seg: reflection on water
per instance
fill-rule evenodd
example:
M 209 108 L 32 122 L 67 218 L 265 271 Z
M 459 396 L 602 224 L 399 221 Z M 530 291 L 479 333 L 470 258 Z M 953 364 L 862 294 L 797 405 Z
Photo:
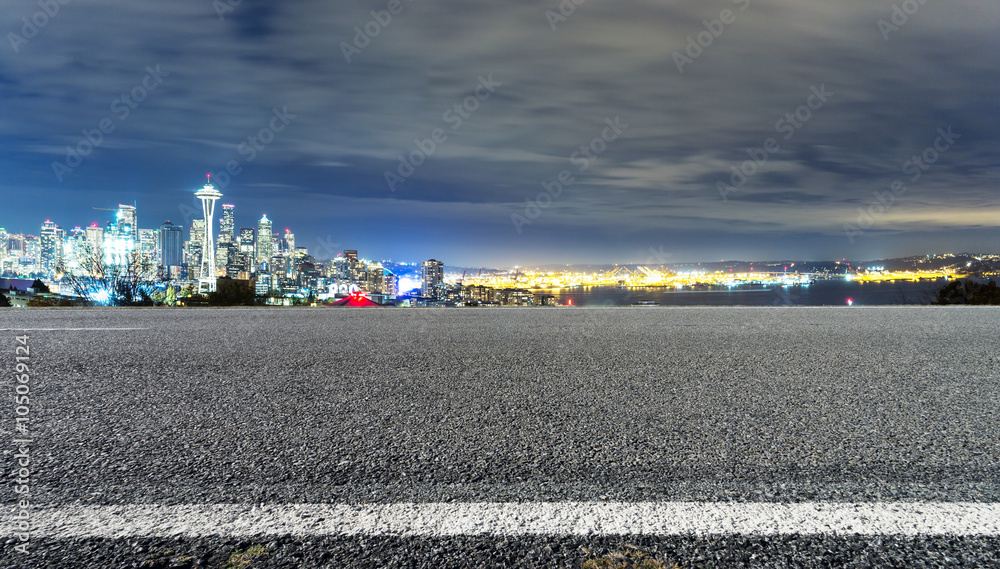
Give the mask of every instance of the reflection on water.
M 576 306 L 622 306 L 653 303 L 669 306 L 789 306 L 793 305 L 822 306 L 828 305 L 847 306 L 849 298 L 854 306 L 877 305 L 927 304 L 936 297 L 936 293 L 945 284 L 946 280 L 912 282 L 863 282 L 835 280 L 818 281 L 810 285 L 764 288 L 758 286 L 729 289 L 697 290 L 678 290 L 662 287 L 648 287 L 629 289 L 610 287 L 584 287 L 539 291 L 535 293 L 554 295 L 559 304 L 565 304 L 571 299 Z

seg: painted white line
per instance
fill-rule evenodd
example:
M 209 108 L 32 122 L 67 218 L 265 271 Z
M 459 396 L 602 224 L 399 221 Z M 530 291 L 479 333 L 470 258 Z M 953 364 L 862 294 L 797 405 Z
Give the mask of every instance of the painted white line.
M 58 539 L 86 537 L 113 538 L 133 537 L 294 535 L 315 536 L 387 535 L 425 537 L 464 535 L 804 535 L 937 535 L 1000 536 L 1000 503 L 847 503 L 815 502 L 786 504 L 772 503 L 746 503 L 662 502 L 634 503 L 592 502 L 547 503 L 409 503 L 358 505 L 334 504 L 284 504 L 262 505 L 237 504 L 90 506 L 74 506 L 30 511 L 31 535 Z M 0 538 L 17 534 L 16 521 L 6 515 Z
M 21 332 L 44 331 L 132 331 L 147 330 L 147 328 L 10 328 L 6 329 L 0 329 L 3 332 Z

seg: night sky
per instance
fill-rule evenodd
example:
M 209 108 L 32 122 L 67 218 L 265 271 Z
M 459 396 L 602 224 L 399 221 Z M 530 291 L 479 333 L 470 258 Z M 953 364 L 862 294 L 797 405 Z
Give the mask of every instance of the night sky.
M 110 212 L 91 209 L 136 202 L 144 229 L 168 220 L 189 225 L 195 192 L 214 171 L 226 203 L 237 204 L 237 226 L 252 227 L 264 213 L 321 259 L 351 247 L 365 257 L 417 261 L 432 257 L 464 266 L 591 262 L 656 262 L 732 259 L 868 259 L 947 251 L 997 252 L 1000 244 L 1000 5 L 994 0 L 832 2 L 828 0 L 572 1 L 369 0 L 365 1 L 180 0 L 166 1 L 51 0 L 59 12 L 49 18 L 35 1 L 4 2 L 0 31 L 0 227 L 36 234 L 47 217 L 66 228 L 108 221 Z M 67 145 L 90 153 L 80 159 L 67 155 Z

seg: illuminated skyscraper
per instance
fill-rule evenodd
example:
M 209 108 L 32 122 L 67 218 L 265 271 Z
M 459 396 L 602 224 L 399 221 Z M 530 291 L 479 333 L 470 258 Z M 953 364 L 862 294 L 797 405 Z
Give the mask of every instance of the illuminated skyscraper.
M 248 274 L 254 271 L 255 259 L 255 230 L 252 228 L 241 228 L 239 235 L 239 243 L 240 261 L 244 266 L 244 271 Z
M 228 274 L 227 266 L 229 263 L 229 250 L 237 248 L 235 229 L 235 206 L 231 204 L 223 204 L 222 217 L 220 221 L 220 230 L 217 242 L 216 255 L 216 271 Z
M 59 253 L 60 248 L 59 227 L 48 219 L 41 225 L 39 258 L 38 269 L 42 272 L 48 275 L 52 274 L 58 266 L 60 262 Z
M 230 243 L 235 244 L 235 206 L 231 204 L 222 204 L 222 217 L 220 221 L 219 243 Z
M 4 272 L 4 263 L 7 259 L 9 249 L 8 234 L 5 228 L 0 227 L 0 273 Z
M 421 264 L 421 296 L 438 298 L 440 294 L 441 285 L 443 284 L 443 275 L 444 263 L 431 258 Z
M 80 227 L 76 227 L 71 230 L 64 240 L 63 253 L 63 264 L 67 273 L 75 275 L 85 275 L 89 269 L 88 261 L 90 254 L 90 248 L 87 239 L 86 231 Z
M 105 264 L 109 266 L 122 266 L 134 261 L 132 257 L 138 247 L 138 231 L 136 225 L 137 215 L 135 206 L 119 204 L 117 212 L 113 221 L 108 222 L 102 244 Z
M 130 238 L 137 243 L 139 239 L 138 235 L 137 214 L 135 206 L 119 204 L 115 224 L 121 237 L 126 237 Z M 137 249 L 132 246 L 131 250 Z
M 94 223 L 86 229 L 87 240 L 90 245 L 92 255 L 103 250 L 104 230 L 95 223 Z
M 255 230 L 252 228 L 241 228 L 239 235 L 239 244 L 240 252 L 248 255 L 253 258 L 255 250 Z
M 190 231 L 190 238 L 185 244 L 185 262 L 188 268 L 188 276 L 191 280 L 200 278 L 200 272 L 202 264 L 202 250 L 204 241 L 205 229 L 205 219 L 193 219 Z
M 199 292 L 214 292 L 216 288 L 216 277 L 215 244 L 213 232 L 215 202 L 223 196 L 211 183 L 210 178 L 204 187 L 194 194 L 202 201 L 205 224 L 204 236 L 202 243 L 202 256 L 199 280 Z
M 272 233 L 272 222 L 266 218 L 266 213 L 258 223 L 256 245 L 256 262 L 258 265 L 269 262 L 274 252 L 274 245 Z
M 144 262 L 155 267 L 158 263 L 157 258 L 158 230 L 154 229 L 138 229 L 139 241 L 139 251 Z
M 183 252 L 182 248 L 183 236 L 183 228 L 173 224 L 168 220 L 159 228 L 158 243 L 158 263 L 163 266 L 165 275 L 170 275 L 172 267 L 177 267 L 183 264 Z

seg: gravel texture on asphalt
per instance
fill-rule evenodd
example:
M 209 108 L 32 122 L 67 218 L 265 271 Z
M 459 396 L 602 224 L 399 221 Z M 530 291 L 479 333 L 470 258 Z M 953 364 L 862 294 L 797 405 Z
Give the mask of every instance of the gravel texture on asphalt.
M 261 536 L 255 539 L 206 538 L 102 540 L 35 540 L 30 566 L 0 562 L 0 567 L 46 569 L 132 568 L 168 569 L 223 568 L 233 553 L 243 552 L 257 544 L 263 546 L 269 555 L 255 558 L 247 569 L 423 568 L 432 569 L 505 567 L 530 568 L 580 568 L 585 561 L 612 553 L 636 549 L 667 563 L 675 562 L 685 569 L 706 568 L 735 568 L 778 569 L 808 567 L 866 569 L 871 567 L 909 569 L 965 567 L 986 569 L 1000 566 L 1000 538 L 977 538 L 949 536 L 856 538 L 822 536 L 773 537 L 723 536 L 701 538 L 626 536 L 586 538 L 576 537 L 506 537 L 460 536 L 447 538 L 351 537 L 298 538 L 289 536 Z M 5 546 L 2 550 L 5 559 L 15 559 Z
M 141 504 L 612 501 L 967 501 L 1000 502 L 1000 352 L 995 348 L 1000 309 L 986 307 L 463 309 L 1 310 L 0 328 L 143 328 L 139 330 L 29 331 L 32 369 L 32 501 L 40 506 Z M 893 565 L 903 559 L 932 566 L 990 566 L 975 555 L 997 555 L 994 538 L 824 538 L 760 538 L 724 536 L 717 539 L 653 539 L 693 566 L 760 566 Z M 429 540 L 369 539 L 365 548 L 350 539 L 280 540 L 277 546 L 301 558 L 326 553 L 360 567 L 382 554 L 384 566 L 462 566 L 461 554 L 485 561 L 507 540 L 478 537 Z M 586 538 L 531 538 L 498 559 L 501 565 L 573 565 Z M 102 552 L 104 566 L 142 558 L 124 541 L 38 541 L 37 548 Z M 11 394 L 15 332 L 6 331 L 8 351 L 2 389 Z M 547 547 L 568 557 L 548 562 L 527 550 Z M 189 546 L 231 547 L 222 536 Z M 4 420 L 0 431 L 9 441 L 12 422 Z

